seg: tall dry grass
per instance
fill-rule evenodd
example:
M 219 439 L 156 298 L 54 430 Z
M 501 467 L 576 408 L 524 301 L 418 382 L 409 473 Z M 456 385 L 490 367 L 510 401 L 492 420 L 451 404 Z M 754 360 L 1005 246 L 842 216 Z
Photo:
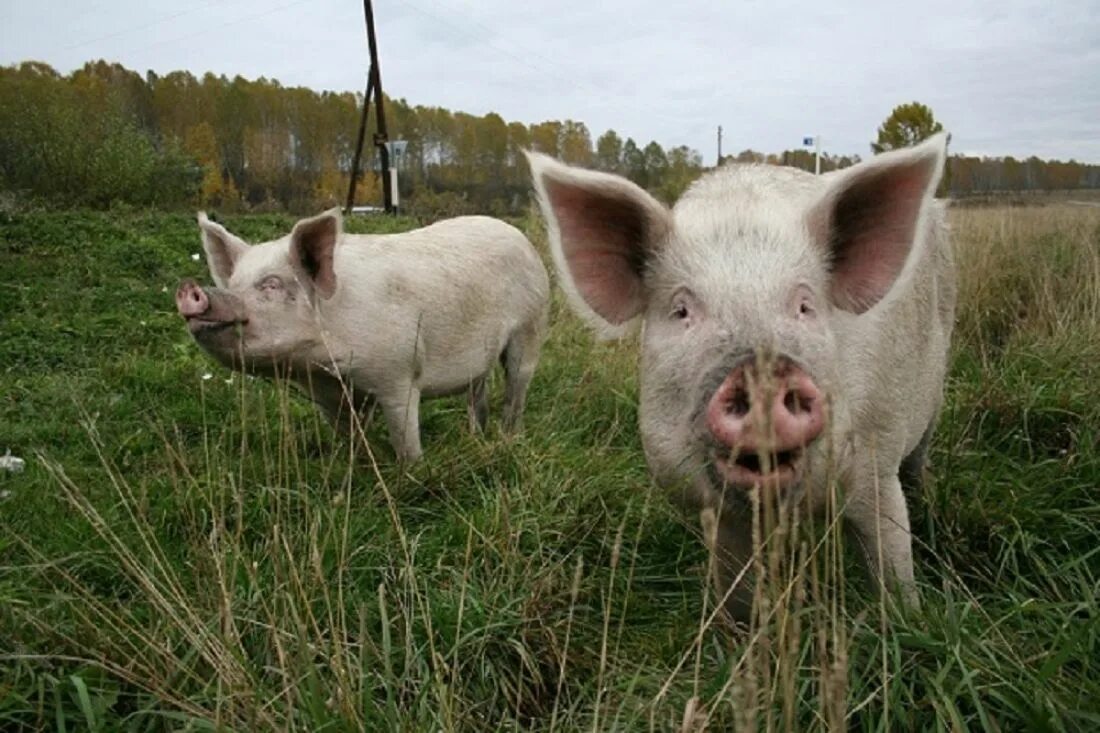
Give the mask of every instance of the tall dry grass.
M 974 349 L 986 359 L 1014 344 L 1035 341 L 1097 343 L 1100 339 L 1100 207 L 1063 204 L 1044 207 L 953 209 L 950 218 L 960 282 L 956 348 Z

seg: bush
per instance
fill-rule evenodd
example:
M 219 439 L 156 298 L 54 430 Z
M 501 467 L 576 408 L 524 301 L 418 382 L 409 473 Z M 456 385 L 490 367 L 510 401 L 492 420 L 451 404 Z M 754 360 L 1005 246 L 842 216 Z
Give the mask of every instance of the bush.
M 25 64 L 0 71 L 0 186 L 65 205 L 106 207 L 116 203 L 175 205 L 194 202 L 202 174 L 193 161 L 174 145 L 161 146 L 116 104 L 90 104 L 79 89 L 47 67 L 37 64 Z

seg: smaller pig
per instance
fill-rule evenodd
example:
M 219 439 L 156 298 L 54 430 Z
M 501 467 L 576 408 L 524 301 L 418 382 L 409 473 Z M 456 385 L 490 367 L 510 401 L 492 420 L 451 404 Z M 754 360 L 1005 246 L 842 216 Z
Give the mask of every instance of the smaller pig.
M 400 234 L 376 235 L 344 234 L 338 209 L 299 221 L 288 236 L 252 246 L 200 213 L 198 221 L 214 288 L 204 288 L 191 279 L 182 280 L 176 294 L 176 306 L 199 346 L 230 368 L 265 376 L 286 376 L 302 387 L 337 426 L 347 425 L 348 410 L 367 418 L 380 403 L 397 458 L 410 462 L 420 458 L 419 400 L 467 392 L 471 430 L 484 430 L 488 413 L 486 379 L 498 361 L 505 369 L 504 429 L 520 430 L 527 390 L 537 364 L 546 329 L 549 294 L 548 275 L 536 251 L 519 229 L 485 216 L 458 217 Z

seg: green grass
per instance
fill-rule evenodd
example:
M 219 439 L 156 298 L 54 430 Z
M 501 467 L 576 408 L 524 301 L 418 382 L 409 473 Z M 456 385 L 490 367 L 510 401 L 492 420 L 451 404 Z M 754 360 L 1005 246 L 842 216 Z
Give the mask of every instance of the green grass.
M 0 447 L 28 459 L 27 471 L 0 477 L 0 728 L 7 730 L 684 730 L 849 728 L 863 730 L 1088 730 L 1100 726 L 1100 217 L 1084 208 L 954 212 L 963 285 L 953 366 L 926 495 L 910 498 L 923 609 L 906 611 L 876 601 L 833 527 L 780 529 L 771 545 L 794 561 L 769 566 L 760 596 L 777 611 L 747 636 L 733 636 L 715 622 L 706 586 L 708 560 L 696 518 L 682 516 L 650 483 L 636 430 L 635 345 L 596 343 L 556 301 L 550 337 L 531 392 L 524 436 L 506 441 L 493 422 L 485 439 L 468 435 L 462 399 L 429 402 L 422 421 L 426 460 L 406 473 L 395 467 L 380 419 L 354 440 L 336 436 L 291 388 L 229 374 L 199 352 L 175 313 L 171 295 L 180 277 L 206 279 L 194 217 L 162 213 L 0 212 Z M 293 221 L 285 216 L 240 216 L 229 225 L 253 241 L 284 233 Z M 349 227 L 410 228 L 411 220 L 353 219 Z

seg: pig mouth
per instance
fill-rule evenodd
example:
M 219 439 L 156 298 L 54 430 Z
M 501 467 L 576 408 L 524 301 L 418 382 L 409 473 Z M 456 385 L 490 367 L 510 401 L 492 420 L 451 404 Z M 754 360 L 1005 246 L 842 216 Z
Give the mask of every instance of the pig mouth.
M 234 326 L 242 326 L 247 324 L 247 319 L 243 320 L 234 319 L 226 320 L 214 319 L 198 317 L 192 317 L 187 319 L 187 325 L 190 332 L 195 336 L 211 336 Z
M 747 489 L 759 487 L 785 489 L 795 484 L 802 478 L 805 462 L 805 452 L 803 448 L 796 448 L 774 452 L 762 452 L 724 447 L 719 447 L 714 450 L 712 458 L 712 466 L 720 482 L 728 486 Z

